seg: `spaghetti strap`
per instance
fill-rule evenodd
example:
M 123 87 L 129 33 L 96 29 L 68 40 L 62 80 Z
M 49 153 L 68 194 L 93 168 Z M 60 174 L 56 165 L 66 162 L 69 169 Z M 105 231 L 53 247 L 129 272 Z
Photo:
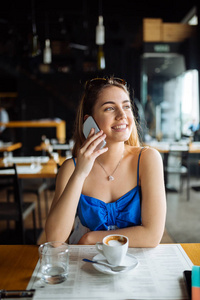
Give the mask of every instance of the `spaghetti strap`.
M 140 158 L 142 151 L 144 148 L 143 146 L 142 149 L 140 151 L 138 158 L 137 172 L 137 187 L 139 184 L 139 166 Z
M 75 166 L 76 166 L 75 158 L 73 156 L 72 158 Z

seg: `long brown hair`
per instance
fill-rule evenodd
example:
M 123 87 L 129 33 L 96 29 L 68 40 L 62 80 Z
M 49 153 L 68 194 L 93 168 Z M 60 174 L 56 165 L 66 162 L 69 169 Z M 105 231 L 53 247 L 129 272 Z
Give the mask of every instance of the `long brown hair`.
M 75 122 L 75 128 L 73 138 L 75 143 L 72 152 L 73 157 L 77 157 L 77 152 L 85 140 L 83 133 L 83 128 L 84 118 L 85 114 L 93 116 L 93 111 L 95 104 L 98 99 L 99 95 L 104 89 L 109 87 L 114 86 L 118 87 L 124 90 L 127 94 L 130 99 L 130 94 L 124 80 L 112 77 L 108 78 L 96 78 L 86 82 L 85 89 L 83 94 L 79 105 Z M 138 126 L 134 116 L 134 122 L 133 129 L 129 138 L 125 143 L 132 146 L 140 146 L 140 144 L 137 127 Z

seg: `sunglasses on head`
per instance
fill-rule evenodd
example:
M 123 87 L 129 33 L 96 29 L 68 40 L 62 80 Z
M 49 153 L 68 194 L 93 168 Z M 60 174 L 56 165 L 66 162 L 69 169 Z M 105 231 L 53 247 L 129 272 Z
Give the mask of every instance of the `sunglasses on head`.
M 103 78 L 95 78 L 87 81 L 85 87 L 86 90 L 91 87 L 94 86 L 99 86 L 109 83 L 110 79 L 111 80 L 111 84 L 116 82 L 117 83 L 121 84 L 125 86 L 127 85 L 126 81 L 124 79 L 116 78 L 115 77 L 111 79 Z

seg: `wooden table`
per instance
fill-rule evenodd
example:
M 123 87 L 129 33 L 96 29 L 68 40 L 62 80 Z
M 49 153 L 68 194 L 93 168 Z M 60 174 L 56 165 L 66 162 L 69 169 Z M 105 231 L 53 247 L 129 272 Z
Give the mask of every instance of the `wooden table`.
M 28 283 L 38 260 L 38 246 L 34 245 L 0 245 L 0 288 L 9 290 L 20 289 L 25 289 Z
M 184 151 L 188 149 L 188 152 L 192 154 L 196 154 L 200 153 L 200 143 L 198 142 L 199 143 L 194 142 L 189 144 L 189 148 L 187 145 L 181 145 L 177 142 L 178 143 L 172 143 L 172 147 L 170 143 L 166 142 L 157 142 L 153 143 L 145 143 L 144 146 L 148 146 L 156 149 L 161 153 L 167 154 L 171 151 L 173 146 L 173 151 Z
M 10 289 L 26 289 L 27 286 L 37 262 L 39 257 L 38 254 L 38 246 L 32 245 L 0 245 L 0 288 L 9 290 Z M 181 244 L 181 245 L 195 266 L 196 265 L 200 265 L 200 243 L 196 244 L 193 243 L 189 244 Z
M 188 173 L 190 177 L 190 159 L 189 155 L 191 155 L 196 154 L 200 154 L 200 142 L 191 142 L 188 147 L 186 144 L 182 144 L 178 142 L 168 143 L 170 142 L 158 142 L 154 141 L 154 142 L 148 144 L 144 144 L 144 146 L 148 146 L 152 148 L 154 148 L 162 154 L 163 154 L 163 159 L 164 169 L 166 170 L 168 165 L 168 161 L 170 153 L 171 152 L 177 152 L 175 151 L 182 153 L 180 152 L 188 151 L 189 154 L 188 157 Z M 170 191 L 170 190 L 175 191 L 177 192 L 176 188 L 168 186 L 168 180 L 167 171 L 165 171 L 164 174 L 166 189 Z M 191 199 L 190 198 L 190 191 L 188 187 L 187 192 L 187 200 Z
M 3 98 L 17 98 L 18 97 L 18 93 L 16 92 L 1 92 L 0 95 L 0 99 Z
M 65 143 L 66 139 L 66 122 L 63 120 L 59 121 L 51 120 L 38 120 L 36 121 L 11 121 L 7 123 L 4 123 L 0 122 L 0 126 L 4 126 L 8 128 L 14 128 L 41 127 L 55 127 L 56 129 L 56 136 L 59 142 L 61 143 Z
M 20 143 L 8 144 L 10 143 L 5 143 L 1 146 L 0 147 L 0 152 L 11 152 L 18 149 L 22 147 L 22 143 L 18 142 Z
M 200 143 L 198 142 L 194 142 L 190 144 L 189 147 L 189 153 L 196 153 L 196 154 L 200 153 Z
M 52 160 L 51 159 L 48 163 L 44 164 L 42 164 L 42 166 L 41 170 L 37 173 L 18 173 L 18 177 L 21 179 L 28 179 L 46 178 L 55 178 L 57 173 L 57 167 L 56 163 Z
M 42 167 L 40 171 L 36 173 L 18 173 L 18 177 L 21 179 L 34 179 L 41 178 L 55 178 L 57 173 L 57 164 L 54 160 L 50 158 L 48 162 L 46 163 L 42 163 L 41 166 Z M 64 162 L 66 158 L 64 157 L 60 157 L 59 160 L 58 164 L 60 165 Z M 3 164 L 3 159 L 0 159 L 0 166 L 5 166 L 4 162 Z M 16 165 L 26 165 L 28 164 L 24 164 L 21 163 L 19 164 Z
M 62 152 L 63 151 L 69 151 L 70 155 L 72 150 L 70 145 L 68 144 L 49 144 L 49 145 L 44 143 L 43 141 L 40 145 L 34 147 L 35 152 L 36 151 L 40 151 L 44 153 L 50 153 L 50 151 L 55 151 L 59 153 L 60 156 Z

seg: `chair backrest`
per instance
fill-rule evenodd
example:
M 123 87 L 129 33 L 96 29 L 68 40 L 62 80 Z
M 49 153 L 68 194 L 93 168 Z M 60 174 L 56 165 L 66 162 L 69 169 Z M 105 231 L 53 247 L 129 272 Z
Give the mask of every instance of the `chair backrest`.
M 22 214 L 22 197 L 20 185 L 18 176 L 17 171 L 16 165 L 14 164 L 11 166 L 0 167 L 0 188 L 13 188 L 14 194 L 14 199 L 15 203 L 19 206 L 19 211 L 21 216 Z

